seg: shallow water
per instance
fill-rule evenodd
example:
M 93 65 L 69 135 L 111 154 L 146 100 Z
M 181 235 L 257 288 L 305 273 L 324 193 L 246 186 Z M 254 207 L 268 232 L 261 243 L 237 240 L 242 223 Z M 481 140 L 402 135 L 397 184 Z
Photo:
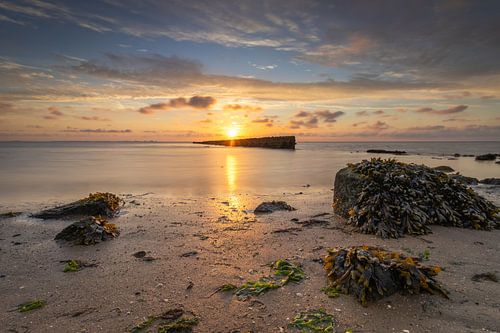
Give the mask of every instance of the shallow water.
M 420 163 L 431 166 L 448 165 L 465 175 L 479 178 L 500 177 L 500 165 L 490 162 L 478 162 L 470 157 L 462 157 L 455 160 L 448 160 L 453 153 L 470 154 L 498 153 L 499 142 L 439 142 L 385 143 L 299 143 L 295 151 L 232 147 L 211 147 L 186 143 L 65 142 L 5 142 L 0 144 L 0 205 L 5 207 L 20 202 L 39 202 L 81 197 L 93 191 L 109 191 L 119 193 L 130 193 L 153 192 L 163 195 L 180 197 L 199 196 L 215 196 L 235 193 L 268 194 L 303 191 L 306 184 L 311 184 L 307 191 L 322 191 L 332 187 L 335 173 L 347 163 L 355 162 L 374 156 L 387 158 L 394 156 L 368 154 L 364 152 L 369 148 L 407 150 L 412 155 L 395 157 L 401 161 Z

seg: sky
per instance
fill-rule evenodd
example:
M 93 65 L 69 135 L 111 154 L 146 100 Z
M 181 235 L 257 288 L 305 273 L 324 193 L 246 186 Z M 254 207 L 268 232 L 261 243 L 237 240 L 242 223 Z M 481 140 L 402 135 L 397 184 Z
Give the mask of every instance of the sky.
M 500 140 L 500 0 L 393 1 L 235 0 L 167 0 L 163 1 L 143 0 L 62 1 L 50 0 L 0 1 L 0 140 L 135 140 L 180 141 L 282 135 L 296 135 L 299 141 L 343 141 Z

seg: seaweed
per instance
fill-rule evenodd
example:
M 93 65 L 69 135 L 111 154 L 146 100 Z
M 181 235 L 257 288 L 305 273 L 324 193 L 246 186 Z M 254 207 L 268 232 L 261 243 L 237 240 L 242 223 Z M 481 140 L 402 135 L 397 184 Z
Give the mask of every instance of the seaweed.
M 339 288 L 330 286 L 328 286 L 321 289 L 327 296 L 331 298 L 335 298 L 339 296 L 340 296 L 341 291 Z
M 26 312 L 41 308 L 42 307 L 45 305 L 45 301 L 40 299 L 36 299 L 18 305 L 17 310 L 20 312 Z
M 22 212 L 10 211 L 9 212 L 1 213 L 0 214 L 0 219 L 5 218 L 11 218 L 16 217 L 22 214 Z
M 115 224 L 109 223 L 106 218 L 99 216 L 95 217 L 89 217 L 74 223 L 65 228 L 55 236 L 55 240 L 64 240 L 79 245 L 89 245 L 117 237 L 119 232 Z
M 148 316 L 145 320 L 135 326 L 131 329 L 131 333 L 138 333 L 156 324 L 158 333 L 187 333 L 192 332 L 192 328 L 198 324 L 199 320 L 196 316 L 184 317 L 185 313 L 183 309 L 178 308 L 174 308 L 167 311 L 161 314 L 157 315 L 152 315 Z
M 347 248 L 335 248 L 329 250 L 325 260 L 324 268 L 327 272 L 329 284 L 328 288 L 336 288 L 344 294 L 354 294 L 363 306 L 370 301 L 375 301 L 398 292 L 406 294 L 414 294 L 425 292 L 432 294 L 439 294 L 448 299 L 447 293 L 434 278 L 442 269 L 437 266 L 425 266 L 420 263 L 420 259 L 415 257 L 408 257 L 398 252 L 391 252 L 379 247 L 361 246 L 354 246 Z
M 397 238 L 407 234 L 422 235 L 430 232 L 429 225 L 434 224 L 481 230 L 491 230 L 500 227 L 499 209 L 491 202 L 483 198 L 461 181 L 423 165 L 407 164 L 391 159 L 384 160 L 375 158 L 355 164 L 350 164 L 349 168 L 357 175 L 361 177 L 361 187 L 348 214 L 348 223 L 353 225 L 360 232 L 379 235 L 383 238 Z M 342 193 L 336 192 L 334 207 L 342 205 Z
M 79 270 L 80 269 L 80 265 L 78 261 L 73 259 L 68 261 L 67 262 L 65 266 L 63 271 L 66 272 L 75 272 Z
M 327 313 L 322 309 L 318 309 L 316 310 L 310 310 L 302 312 L 295 316 L 289 326 L 293 328 L 299 329 L 301 333 L 306 333 L 310 332 L 319 333 L 335 333 L 335 324 L 333 316 Z
M 297 283 L 303 280 L 305 276 L 305 274 L 302 268 L 286 260 L 281 259 L 274 262 L 271 266 L 274 271 L 274 274 L 278 276 L 282 276 L 286 277 L 282 282 L 283 285 L 289 282 Z
M 243 301 L 252 296 L 257 296 L 270 290 L 277 289 L 285 285 L 290 282 L 294 283 L 298 283 L 304 279 L 305 274 L 302 268 L 286 260 L 280 259 L 270 264 L 271 270 L 274 273 L 273 276 L 262 277 L 256 281 L 249 281 L 239 286 L 232 284 L 225 284 L 216 289 L 214 293 L 221 292 L 231 291 L 238 299 Z M 277 278 L 279 277 L 284 277 L 281 279 Z

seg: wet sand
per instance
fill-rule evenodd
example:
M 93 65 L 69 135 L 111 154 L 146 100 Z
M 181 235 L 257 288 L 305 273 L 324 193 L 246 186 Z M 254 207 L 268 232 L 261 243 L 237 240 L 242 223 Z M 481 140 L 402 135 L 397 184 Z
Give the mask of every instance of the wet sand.
M 0 220 L 0 320 L 2 332 L 126 332 L 146 317 L 179 306 L 196 314 L 201 319 L 194 332 L 296 332 L 288 327 L 289 320 L 304 309 L 322 308 L 335 316 L 338 333 L 350 327 L 356 332 L 500 332 L 500 284 L 491 281 L 475 282 L 470 279 L 476 273 L 495 272 L 500 276 L 500 230 L 489 232 L 432 226 L 433 233 L 422 237 L 408 237 L 396 240 L 384 240 L 371 235 L 351 233 L 341 220 L 331 214 L 332 191 L 316 191 L 312 188 L 298 188 L 295 192 L 276 195 L 238 195 L 210 198 L 203 197 L 169 198 L 153 194 L 141 195 L 123 195 L 126 203 L 120 215 L 113 220 L 122 232 L 118 238 L 92 246 L 70 246 L 54 242 L 53 237 L 71 222 L 65 221 L 31 219 L 24 215 L 14 218 Z M 415 255 L 429 248 L 430 256 L 428 263 L 442 266 L 444 270 L 436 277 L 450 293 L 449 301 L 437 295 L 392 296 L 363 308 L 351 294 L 329 299 L 321 290 L 326 284 L 325 272 L 319 260 L 330 246 L 375 245 Z M 267 264 L 281 258 L 287 258 L 303 266 L 308 278 L 298 284 L 291 284 L 245 301 L 240 301 L 229 293 L 212 293 L 220 286 L 227 283 L 239 284 L 270 274 Z M 285 200 L 298 210 L 256 216 L 251 212 L 260 202 L 274 199 Z M 73 273 L 63 273 L 64 264 L 59 261 L 78 259 L 99 265 Z M 37 298 L 47 301 L 44 308 L 25 313 L 12 311 L 19 304 Z M 328 220 L 327 226 L 300 227 L 291 218 L 304 220 L 321 213 L 331 213 L 317 218 Z M 157 260 L 149 262 L 133 257 L 134 253 L 143 250 Z M 52 206 L 55 202 L 46 202 L 34 208 Z M 31 203 L 11 208 L 27 210 Z M 300 228 L 285 232 L 273 232 L 288 228 Z M 195 255 L 181 256 L 195 250 Z

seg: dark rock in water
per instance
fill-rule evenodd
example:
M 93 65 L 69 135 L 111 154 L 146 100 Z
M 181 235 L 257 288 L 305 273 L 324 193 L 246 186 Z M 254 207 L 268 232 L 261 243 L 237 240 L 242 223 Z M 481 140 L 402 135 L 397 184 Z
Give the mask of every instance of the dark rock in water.
M 452 172 L 456 171 L 454 169 L 448 166 L 439 166 L 431 168 L 434 169 L 434 170 L 446 173 Z
M 364 233 L 379 235 L 383 238 L 397 238 L 407 234 L 422 235 L 430 232 L 429 225 L 434 224 L 484 230 L 489 230 L 500 227 L 500 221 L 497 207 L 489 201 L 483 198 L 461 181 L 457 181 L 452 177 L 423 165 L 407 164 L 393 160 L 372 159 L 353 164 L 339 171 L 335 178 L 335 186 L 333 205 L 336 213 L 348 219 L 348 223 L 354 225 L 355 229 Z
M 460 157 L 461 155 L 462 154 L 456 153 L 452 155 L 455 157 Z
M 500 178 L 487 178 L 479 181 L 480 183 L 490 185 L 500 185 Z
M 270 202 L 264 202 L 259 205 L 258 206 L 254 211 L 255 214 L 264 213 L 271 213 L 277 211 L 292 211 L 297 210 L 286 203 L 287 202 L 281 201 L 272 201 Z
M 497 156 L 496 154 L 491 154 L 491 153 L 489 154 L 479 155 L 475 157 L 475 160 L 482 161 L 493 161 L 495 160 Z
M 31 216 L 36 218 L 47 219 L 60 219 L 77 216 L 81 217 L 86 216 L 99 216 L 112 217 L 116 215 L 120 209 L 122 201 L 119 197 L 111 193 L 103 193 L 98 192 L 94 193 L 91 193 L 88 197 L 68 204 L 45 210 Z
M 120 235 L 115 225 L 116 224 L 108 223 L 106 219 L 99 217 L 90 217 L 74 223 L 65 228 L 55 236 L 55 240 L 61 240 L 70 242 L 76 245 L 89 245 L 98 243 L 115 237 Z
M 448 298 L 447 293 L 434 278 L 441 270 L 439 266 L 422 266 L 419 258 L 407 257 L 401 253 L 387 251 L 381 248 L 366 246 L 353 246 L 348 248 L 338 248 L 331 249 L 325 259 L 324 267 L 327 272 L 329 283 L 328 289 L 347 294 L 354 294 L 359 301 L 364 305 L 371 301 L 375 301 L 399 292 L 406 294 L 416 294 L 424 292 L 441 295 Z
M 457 174 L 450 174 L 449 176 L 454 179 L 468 185 L 477 185 L 478 183 L 478 179 L 473 177 L 464 176 L 460 174 L 456 173 Z
M 255 147 L 265 148 L 280 149 L 295 149 L 296 141 L 294 136 L 279 136 L 277 137 L 273 137 L 251 138 L 243 139 L 221 140 L 212 141 L 194 142 L 192 143 L 199 144 L 219 145 L 228 146 Z
M 369 153 L 386 154 L 402 155 L 406 155 L 408 153 L 405 151 L 392 150 L 376 149 L 370 149 L 365 152 Z

